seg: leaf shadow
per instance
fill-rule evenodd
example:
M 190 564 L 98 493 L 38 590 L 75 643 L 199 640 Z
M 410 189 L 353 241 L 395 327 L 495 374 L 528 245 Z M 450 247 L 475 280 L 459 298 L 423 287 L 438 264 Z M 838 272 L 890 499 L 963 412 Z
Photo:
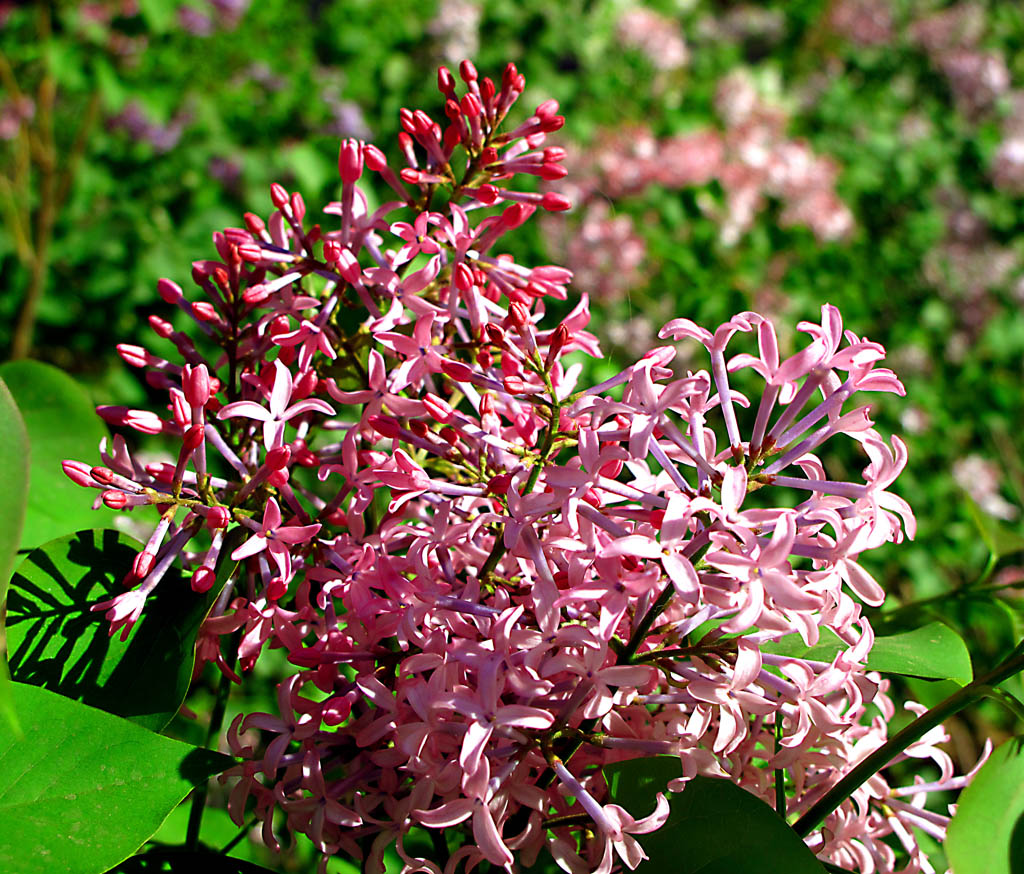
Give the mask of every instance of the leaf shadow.
M 65 541 L 66 547 L 54 555 L 55 543 L 47 544 L 47 551 L 36 550 L 11 581 L 8 597 L 7 625 L 9 636 L 16 641 L 9 654 L 12 678 L 103 709 L 105 698 L 103 668 L 112 644 L 104 624 L 91 608 L 120 591 L 119 574 L 130 568 L 134 553 L 130 546 L 118 540 L 118 531 L 81 531 Z M 101 567 L 95 562 L 98 552 L 104 559 Z

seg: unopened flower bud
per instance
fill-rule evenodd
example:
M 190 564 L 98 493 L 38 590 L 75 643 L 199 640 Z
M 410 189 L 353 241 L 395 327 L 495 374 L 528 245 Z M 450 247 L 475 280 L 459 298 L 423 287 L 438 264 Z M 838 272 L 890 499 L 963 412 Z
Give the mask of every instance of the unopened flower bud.
M 183 437 L 183 448 L 187 451 L 191 452 L 199 448 L 204 441 L 205 437 L 204 426 L 197 424 L 188 428 Z
M 201 566 L 194 571 L 191 578 L 191 587 L 194 592 L 201 594 L 210 590 L 216 581 L 216 576 L 214 572 L 211 568 L 205 566 Z
M 157 284 L 157 289 L 160 296 L 166 303 L 176 305 L 183 297 L 183 292 L 179 285 L 171 280 L 162 277 Z
M 243 217 L 246 226 L 250 232 L 256 235 L 261 235 L 266 229 L 265 223 L 261 217 L 251 212 L 246 212 Z
M 453 92 L 456 84 L 454 77 L 448 68 L 444 66 L 440 66 L 437 71 L 437 82 L 439 91 L 446 96 Z
M 231 519 L 231 515 L 230 511 L 226 506 L 216 505 L 207 509 L 205 516 L 208 526 L 213 529 L 226 528 Z
M 135 576 L 139 579 L 144 579 L 152 570 L 155 564 L 155 557 L 153 553 L 144 551 L 137 554 L 134 560 L 132 571 Z
M 91 469 L 91 476 L 95 481 L 105 485 L 113 485 L 114 483 L 116 474 L 107 467 L 96 466 Z
M 387 166 L 387 159 L 383 152 L 377 147 L 371 144 L 367 144 L 362 148 L 363 157 L 366 167 L 375 172 L 379 172 Z
M 267 468 L 274 471 L 282 469 L 286 467 L 290 461 L 292 452 L 290 447 L 286 445 L 273 448 L 268 452 L 264 463 Z
M 62 468 L 65 474 L 74 482 L 79 486 L 88 487 L 94 487 L 97 483 L 91 475 L 91 467 L 82 462 L 71 460 L 64 460 L 62 463 Z
M 237 248 L 238 253 L 244 261 L 251 262 L 249 263 L 262 261 L 264 256 L 262 247 L 255 243 L 241 243 Z
M 211 388 L 209 372 L 205 364 L 193 366 L 187 364 L 183 367 L 182 376 L 182 386 L 185 397 L 190 405 L 197 407 L 204 407 L 210 397 Z
M 117 490 L 108 490 L 103 493 L 102 498 L 104 504 L 109 508 L 115 510 L 123 509 L 128 503 L 128 497 L 124 492 Z
M 395 439 L 399 438 L 401 434 L 401 427 L 397 420 L 392 417 L 384 415 L 374 415 L 369 417 L 368 423 L 373 429 L 386 438 Z
M 212 321 L 217 319 L 217 313 L 216 309 L 211 303 L 204 301 L 198 301 L 192 305 L 193 312 L 197 321 L 202 322 Z
M 125 362 L 131 366 L 138 367 L 144 367 L 149 363 L 150 357 L 148 352 L 142 347 L 129 344 L 119 344 L 116 348 L 119 354 Z
M 424 406 L 430 416 L 440 423 L 447 424 L 451 419 L 454 411 L 448 403 L 433 393 L 427 392 L 423 399 Z
M 541 199 L 541 207 L 548 211 L 564 211 L 570 209 L 572 205 L 571 201 L 563 195 L 558 193 L 549 191 L 545 193 Z
M 281 469 L 272 472 L 267 478 L 267 483 L 273 487 L 278 488 L 282 487 L 289 481 L 289 471 L 286 469 Z
M 523 379 L 517 376 L 508 376 L 503 379 L 503 385 L 507 393 L 515 395 L 524 393 L 527 389 L 527 385 Z
M 511 485 L 512 477 L 511 473 L 504 473 L 495 476 L 490 479 L 487 484 L 487 489 L 488 493 L 496 495 L 503 495 L 507 493 Z
M 289 201 L 289 195 L 286 189 L 277 182 L 271 184 L 271 200 L 274 206 L 281 211 Z

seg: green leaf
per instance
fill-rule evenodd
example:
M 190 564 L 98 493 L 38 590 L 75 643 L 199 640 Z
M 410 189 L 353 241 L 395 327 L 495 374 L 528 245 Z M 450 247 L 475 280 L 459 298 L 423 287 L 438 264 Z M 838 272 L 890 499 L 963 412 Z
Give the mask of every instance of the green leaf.
M 101 874 L 133 854 L 195 785 L 232 765 L 231 758 L 157 735 L 127 721 L 36 687 L 17 683 L 13 685 L 15 703 L 24 725 L 26 739 L 20 743 L 0 724 L 0 870 L 25 874 Z
M 966 686 L 974 677 L 969 653 L 963 639 L 950 628 L 941 622 L 933 622 L 920 628 L 894 635 L 877 638 L 867 660 L 867 666 L 870 670 L 931 679 L 949 679 Z
M 188 581 L 172 566 L 147 601 L 142 616 L 126 643 L 108 635 L 109 623 L 90 607 L 125 591 L 121 583 L 142 545 L 126 535 L 112 530 L 83 531 L 51 542 L 31 553 L 12 578 L 8 609 L 8 627 L 11 671 L 14 680 L 39 686 L 124 717 L 156 731 L 164 727 L 177 711 L 189 687 L 199 626 L 210 609 L 234 563 L 225 559 L 218 573 L 218 583 L 202 596 L 193 592 Z
M 920 628 L 898 634 L 876 638 L 866 663 L 869 670 L 932 679 L 950 679 L 965 686 L 973 677 L 969 653 L 964 642 L 952 629 L 940 622 L 933 622 Z M 798 633 L 761 646 L 766 653 L 823 661 L 830 661 L 849 646 L 830 630 L 824 629 L 817 645 L 808 648 Z
M 994 560 L 1017 553 L 1024 552 L 1024 537 L 1011 529 L 998 520 L 983 511 L 974 500 L 965 494 L 964 499 L 972 519 Z
M 996 750 L 959 797 L 957 811 L 949 826 L 947 839 L 944 845 L 950 864 L 957 874 L 1024 874 L 1024 740 L 1017 738 L 1006 742 Z
M 197 852 L 161 848 L 131 857 L 112 870 L 109 874 L 157 874 L 162 871 L 171 874 L 193 874 L 197 871 L 204 871 L 210 874 L 271 874 L 270 870 L 254 863 L 212 852 Z
M 28 437 L 24 422 L 13 397 L 4 380 L 0 377 L 0 482 L 4 483 L 0 495 L 0 604 L 2 604 L 7 582 L 14 567 L 24 521 L 29 486 L 28 475 L 30 456 Z
M 115 513 L 105 508 L 94 512 L 90 506 L 99 492 L 76 485 L 63 473 L 61 462 L 67 458 L 89 463 L 98 462 L 98 446 L 101 438 L 108 436 L 106 427 L 96 414 L 88 396 L 72 378 L 55 367 L 35 361 L 13 361 L 0 365 L 0 376 L 6 383 L 22 414 L 31 447 L 28 500 L 20 549 L 28 550 L 59 536 L 90 527 L 113 526 Z
M 10 696 L 10 683 L 6 660 L 6 643 L 4 623 L 5 601 L 9 579 L 16 560 L 24 520 L 28 491 L 29 446 L 25 426 L 14 399 L 2 378 L 0 378 L 0 482 L 5 483 L 0 493 L 0 716 L 8 721 L 12 729 L 18 731 L 18 724 Z
M 681 762 L 677 756 L 653 756 L 613 764 L 605 767 L 604 772 L 610 795 L 615 803 L 623 807 L 636 819 L 641 819 L 653 811 L 656 805 L 656 792 L 667 793 L 667 783 L 682 776 Z
M 682 793 L 667 795 L 672 810 L 662 829 L 637 837 L 650 859 L 645 868 L 681 874 L 763 874 L 768 871 L 785 871 L 789 874 L 822 874 L 823 867 L 804 843 L 771 807 L 729 780 L 698 777 L 690 780 Z M 680 776 L 679 759 L 667 756 L 632 760 L 606 766 L 604 771 L 612 799 L 638 820 L 654 811 L 657 791 L 664 792 L 668 781 Z

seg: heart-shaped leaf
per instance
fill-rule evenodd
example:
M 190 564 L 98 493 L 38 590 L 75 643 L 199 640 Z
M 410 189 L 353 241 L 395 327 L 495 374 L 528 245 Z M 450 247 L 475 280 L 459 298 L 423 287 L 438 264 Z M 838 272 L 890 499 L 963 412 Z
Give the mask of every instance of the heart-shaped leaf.
M 5 483 L 0 495 L 0 714 L 16 731 L 18 725 L 10 696 L 9 677 L 6 662 L 6 649 L 4 625 L 4 605 L 8 582 L 15 563 L 24 520 L 28 491 L 29 446 L 25 426 L 14 399 L 4 381 L 0 378 L 0 482 Z
M 270 870 L 254 863 L 232 857 L 210 852 L 196 852 L 159 848 L 131 857 L 112 870 L 109 874 L 194 874 L 198 871 L 204 871 L 210 874 L 271 874 Z
M 750 793 L 728 780 L 698 777 L 689 781 L 681 793 L 667 795 L 672 810 L 663 828 L 637 838 L 649 857 L 645 868 L 677 874 L 763 874 L 767 871 L 785 871 L 789 874 L 822 874 L 824 868 L 806 845 L 773 809 Z M 612 799 L 638 820 L 654 811 L 657 791 L 665 792 L 667 782 L 681 774 L 678 758 L 661 756 L 616 763 L 604 769 Z
M 101 874 L 133 854 L 195 785 L 234 764 L 231 758 L 154 734 L 130 722 L 40 688 L 13 683 L 13 696 L 26 736 L 21 742 L 0 723 L 0 870 L 25 874 Z
M 198 631 L 234 563 L 223 560 L 216 585 L 202 596 L 193 592 L 189 583 L 173 566 L 148 599 L 141 618 L 126 642 L 108 636 L 108 621 L 91 607 L 124 591 L 121 582 L 142 545 L 126 535 L 110 529 L 80 532 L 51 542 L 29 554 L 12 579 L 8 602 L 8 632 L 11 674 L 15 680 L 40 686 L 127 718 L 155 731 L 164 727 L 176 713 L 189 687 Z
M 969 653 L 963 640 L 951 629 L 942 623 L 934 622 L 920 628 L 898 634 L 876 638 L 867 660 L 868 669 L 883 672 L 930 679 L 949 679 L 964 685 L 970 682 L 973 676 Z M 809 648 L 798 634 L 792 634 L 762 646 L 762 650 L 768 653 L 829 662 L 840 652 L 850 647 L 828 629 L 822 631 L 819 643 Z
M 98 442 L 109 433 L 83 389 L 69 376 L 53 366 L 34 361 L 12 361 L 0 365 L 0 377 L 6 382 L 23 418 L 31 448 L 28 500 L 21 540 L 21 550 L 29 550 L 57 537 L 90 527 L 111 527 L 116 515 L 106 507 L 93 511 L 91 506 L 99 492 L 77 486 L 63 473 L 61 462 L 67 458 L 98 464 Z
M 1017 738 L 1002 744 L 974 777 L 971 783 L 960 795 L 955 816 L 949 826 L 945 849 L 955 874 L 1024 874 L 1024 740 Z

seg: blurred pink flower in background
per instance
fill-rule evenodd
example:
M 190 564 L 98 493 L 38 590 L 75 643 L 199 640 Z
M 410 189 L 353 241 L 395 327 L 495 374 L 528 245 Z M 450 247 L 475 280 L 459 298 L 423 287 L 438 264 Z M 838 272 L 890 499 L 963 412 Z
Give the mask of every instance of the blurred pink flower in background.
M 689 52 L 679 24 L 671 18 L 660 14 L 644 6 L 632 6 L 623 11 L 618 20 L 616 31 L 618 36 L 625 45 L 643 51 L 656 70 L 664 72 L 682 69 L 688 64 Z

